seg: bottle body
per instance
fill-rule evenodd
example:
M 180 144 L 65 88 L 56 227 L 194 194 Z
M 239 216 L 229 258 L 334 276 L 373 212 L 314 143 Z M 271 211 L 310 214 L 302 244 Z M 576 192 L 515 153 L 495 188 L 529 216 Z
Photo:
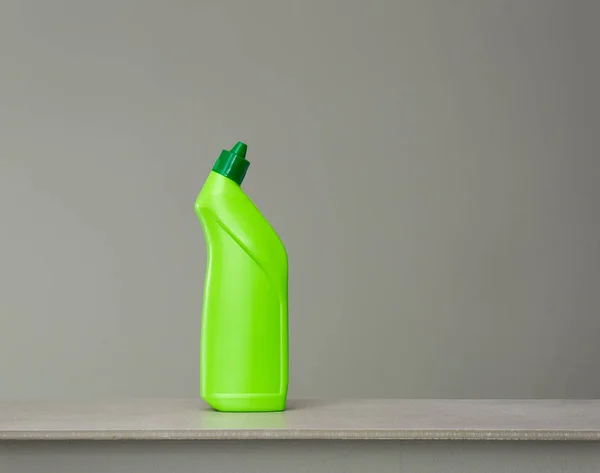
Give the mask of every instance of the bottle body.
M 195 209 L 203 227 L 207 249 L 207 266 L 204 290 L 201 337 L 201 397 L 215 409 L 223 411 L 282 411 L 285 407 L 288 383 L 288 264 L 286 251 L 277 234 L 237 183 L 212 170 L 196 202 Z

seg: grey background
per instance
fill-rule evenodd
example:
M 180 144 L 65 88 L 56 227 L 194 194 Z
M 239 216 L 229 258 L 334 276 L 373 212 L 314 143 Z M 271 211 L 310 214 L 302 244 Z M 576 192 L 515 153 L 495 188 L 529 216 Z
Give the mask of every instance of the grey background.
M 139 396 L 194 397 L 198 391 L 198 343 L 205 258 L 204 239 L 192 205 L 220 149 L 246 140 L 252 165 L 243 186 L 282 236 L 290 256 L 291 397 L 599 397 L 600 318 L 599 115 L 598 2 L 546 0 L 279 1 L 1 0 L 0 11 L 0 398 L 79 398 Z

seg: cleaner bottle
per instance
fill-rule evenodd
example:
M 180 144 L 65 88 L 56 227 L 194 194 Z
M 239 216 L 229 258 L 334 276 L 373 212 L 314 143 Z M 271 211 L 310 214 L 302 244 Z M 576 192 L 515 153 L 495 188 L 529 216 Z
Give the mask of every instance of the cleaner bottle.
M 207 265 L 204 292 L 201 337 L 201 397 L 216 410 L 229 412 L 282 411 L 285 407 L 288 385 L 288 263 L 286 250 L 277 234 L 240 186 L 250 163 L 245 159 L 247 145 L 239 141 L 230 151 L 222 150 L 195 203 L 195 209 L 204 231 L 207 249 Z

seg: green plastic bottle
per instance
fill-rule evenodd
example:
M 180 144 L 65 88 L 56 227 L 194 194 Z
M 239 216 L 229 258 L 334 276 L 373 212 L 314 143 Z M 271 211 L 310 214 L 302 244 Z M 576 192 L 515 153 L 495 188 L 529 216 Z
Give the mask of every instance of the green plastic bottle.
M 247 146 L 239 141 L 230 151 L 223 150 L 206 181 L 195 203 L 195 209 L 204 230 L 207 249 L 207 267 L 204 291 L 201 338 L 201 397 L 216 410 L 229 412 L 282 411 L 285 407 L 288 385 L 288 263 L 286 250 L 277 234 L 240 186 L 250 163 L 245 159 Z

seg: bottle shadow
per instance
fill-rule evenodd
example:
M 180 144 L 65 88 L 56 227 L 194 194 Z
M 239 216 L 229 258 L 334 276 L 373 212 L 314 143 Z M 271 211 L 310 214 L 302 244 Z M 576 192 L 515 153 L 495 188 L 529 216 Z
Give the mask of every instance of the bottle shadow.
M 288 428 L 288 424 L 287 419 L 292 420 L 299 411 L 320 409 L 335 404 L 333 401 L 304 399 L 306 400 L 288 400 L 285 411 L 277 412 L 240 412 L 232 413 L 216 411 L 209 406 L 204 406 L 198 420 L 201 428 L 206 429 L 229 430 L 282 429 Z

